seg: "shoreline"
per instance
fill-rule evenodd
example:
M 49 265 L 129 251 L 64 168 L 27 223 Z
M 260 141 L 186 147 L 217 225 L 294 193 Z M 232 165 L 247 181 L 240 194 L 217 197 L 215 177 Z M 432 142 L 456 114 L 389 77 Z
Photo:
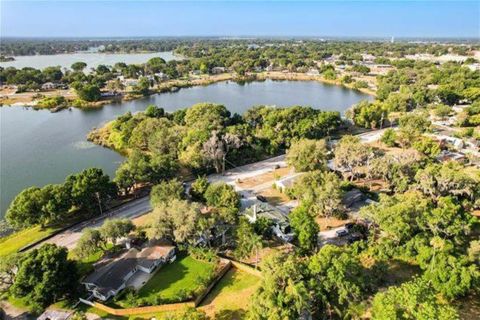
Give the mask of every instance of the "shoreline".
M 310 75 L 303 73 L 298 73 L 290 72 L 286 73 L 279 71 L 252 73 L 242 76 L 238 76 L 232 73 L 224 73 L 216 75 L 199 76 L 198 78 L 188 79 L 179 79 L 169 80 L 159 84 L 146 96 L 133 92 L 125 92 L 122 96 L 93 102 L 85 102 L 84 107 L 76 107 L 72 105 L 67 106 L 61 109 L 73 108 L 84 109 L 100 108 L 107 104 L 140 99 L 145 97 L 168 92 L 175 92 L 183 88 L 199 86 L 207 86 L 216 83 L 226 81 L 250 82 L 270 80 L 283 81 L 314 81 L 325 84 L 339 86 L 352 90 L 355 90 L 371 96 L 375 98 L 376 94 L 373 90 L 366 88 L 354 88 L 353 85 L 341 83 L 339 80 L 329 80 L 324 78 L 319 75 Z M 47 109 L 53 112 L 59 111 L 57 107 L 51 108 L 39 108 L 37 104 L 39 100 L 33 98 L 39 92 L 23 92 L 25 93 L 13 94 L 0 97 L 0 107 L 27 107 L 35 109 Z M 45 97 L 62 96 L 72 103 L 77 95 L 70 90 L 58 90 L 42 93 Z

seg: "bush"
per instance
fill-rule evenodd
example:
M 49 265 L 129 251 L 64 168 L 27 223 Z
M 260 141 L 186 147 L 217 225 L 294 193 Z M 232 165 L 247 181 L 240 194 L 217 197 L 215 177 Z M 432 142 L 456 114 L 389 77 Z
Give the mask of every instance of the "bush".
M 381 142 L 390 147 L 394 147 L 396 143 L 397 136 L 395 131 L 393 129 L 389 128 L 390 129 L 385 130 L 380 140 L 381 140 Z
M 65 105 L 67 101 L 66 100 L 63 96 L 53 96 L 51 97 L 46 97 L 41 100 L 37 103 L 37 107 L 40 108 L 53 108 Z
M 189 255 L 198 260 L 207 262 L 212 263 L 217 263 L 219 259 L 216 251 L 210 248 L 193 247 L 189 247 L 188 250 Z

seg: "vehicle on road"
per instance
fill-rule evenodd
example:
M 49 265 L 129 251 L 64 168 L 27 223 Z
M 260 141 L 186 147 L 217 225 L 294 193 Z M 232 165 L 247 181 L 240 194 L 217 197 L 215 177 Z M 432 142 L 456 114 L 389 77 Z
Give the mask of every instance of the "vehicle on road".
M 346 229 L 341 229 L 336 231 L 336 235 L 339 237 L 343 237 L 348 235 L 348 230 Z
M 261 195 L 257 195 L 256 197 L 259 201 L 267 203 L 265 202 L 268 202 L 266 198 L 267 197 L 265 197 Z

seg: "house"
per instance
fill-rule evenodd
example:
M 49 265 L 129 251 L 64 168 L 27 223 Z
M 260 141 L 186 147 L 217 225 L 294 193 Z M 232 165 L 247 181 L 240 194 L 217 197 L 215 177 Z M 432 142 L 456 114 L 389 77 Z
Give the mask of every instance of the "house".
M 137 264 L 137 269 L 147 273 L 152 273 L 159 265 L 164 264 L 168 261 L 173 262 L 176 258 L 175 251 L 175 247 L 171 246 L 154 246 L 152 247 L 148 247 L 142 250 L 137 256 L 138 261 Z
M 271 228 L 274 235 L 279 238 L 286 242 L 290 242 L 293 240 L 294 236 L 289 223 L 287 216 L 276 208 L 266 203 L 257 203 L 252 206 L 246 209 L 243 214 L 247 219 L 250 223 L 254 223 L 258 218 L 263 217 L 271 221 L 273 224 Z
M 166 73 L 160 72 L 159 73 L 155 73 L 154 76 L 157 77 L 158 80 L 161 81 L 165 81 L 169 79 L 168 75 L 164 74 Z
M 171 246 L 147 246 L 140 251 L 136 248 L 132 248 L 111 262 L 106 265 L 101 267 L 81 281 L 88 291 L 95 297 L 103 301 L 115 296 L 126 287 L 128 281 L 138 272 L 152 273 L 157 267 L 165 263 L 174 261 L 176 257 L 175 252 L 175 247 Z
M 311 70 L 310 68 L 306 74 L 312 76 L 316 76 L 320 75 L 320 73 L 318 69 L 314 69 L 312 68 Z
M 138 85 L 138 79 L 124 79 L 123 82 L 124 85 L 127 86 L 133 86 L 131 87 Z
M 42 84 L 41 89 L 45 91 L 52 90 L 56 89 L 57 87 L 57 85 L 51 82 L 45 82 L 47 83 Z
M 211 73 L 214 74 L 221 74 L 226 72 L 226 68 L 224 67 L 214 67 L 211 69 Z
M 467 159 L 465 154 L 460 152 L 454 152 L 446 150 L 442 150 L 438 156 L 437 155 L 436 159 L 441 162 L 452 161 L 465 162 Z

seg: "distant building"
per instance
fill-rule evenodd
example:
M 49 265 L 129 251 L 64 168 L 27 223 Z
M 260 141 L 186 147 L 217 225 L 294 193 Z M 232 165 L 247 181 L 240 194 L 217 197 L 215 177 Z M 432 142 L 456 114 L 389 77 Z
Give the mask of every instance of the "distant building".
M 112 297 L 116 296 L 121 290 L 125 289 L 128 280 L 138 272 L 152 273 L 158 266 L 170 261 L 174 261 L 176 257 L 175 252 L 175 247 L 171 246 L 149 246 L 144 248 L 140 252 L 137 248 L 132 248 L 113 261 L 95 271 L 82 281 L 88 291 L 95 297 L 100 300 L 105 301 Z
M 52 90 L 56 89 L 57 87 L 57 85 L 51 82 L 45 82 L 47 83 L 42 84 L 41 89 L 45 91 Z
M 318 69 L 314 69 L 312 68 L 311 70 L 310 68 L 306 74 L 312 76 L 316 76 L 320 75 L 320 73 Z
M 226 72 L 226 68 L 224 67 L 214 67 L 211 69 L 211 73 L 214 74 L 221 74 Z

